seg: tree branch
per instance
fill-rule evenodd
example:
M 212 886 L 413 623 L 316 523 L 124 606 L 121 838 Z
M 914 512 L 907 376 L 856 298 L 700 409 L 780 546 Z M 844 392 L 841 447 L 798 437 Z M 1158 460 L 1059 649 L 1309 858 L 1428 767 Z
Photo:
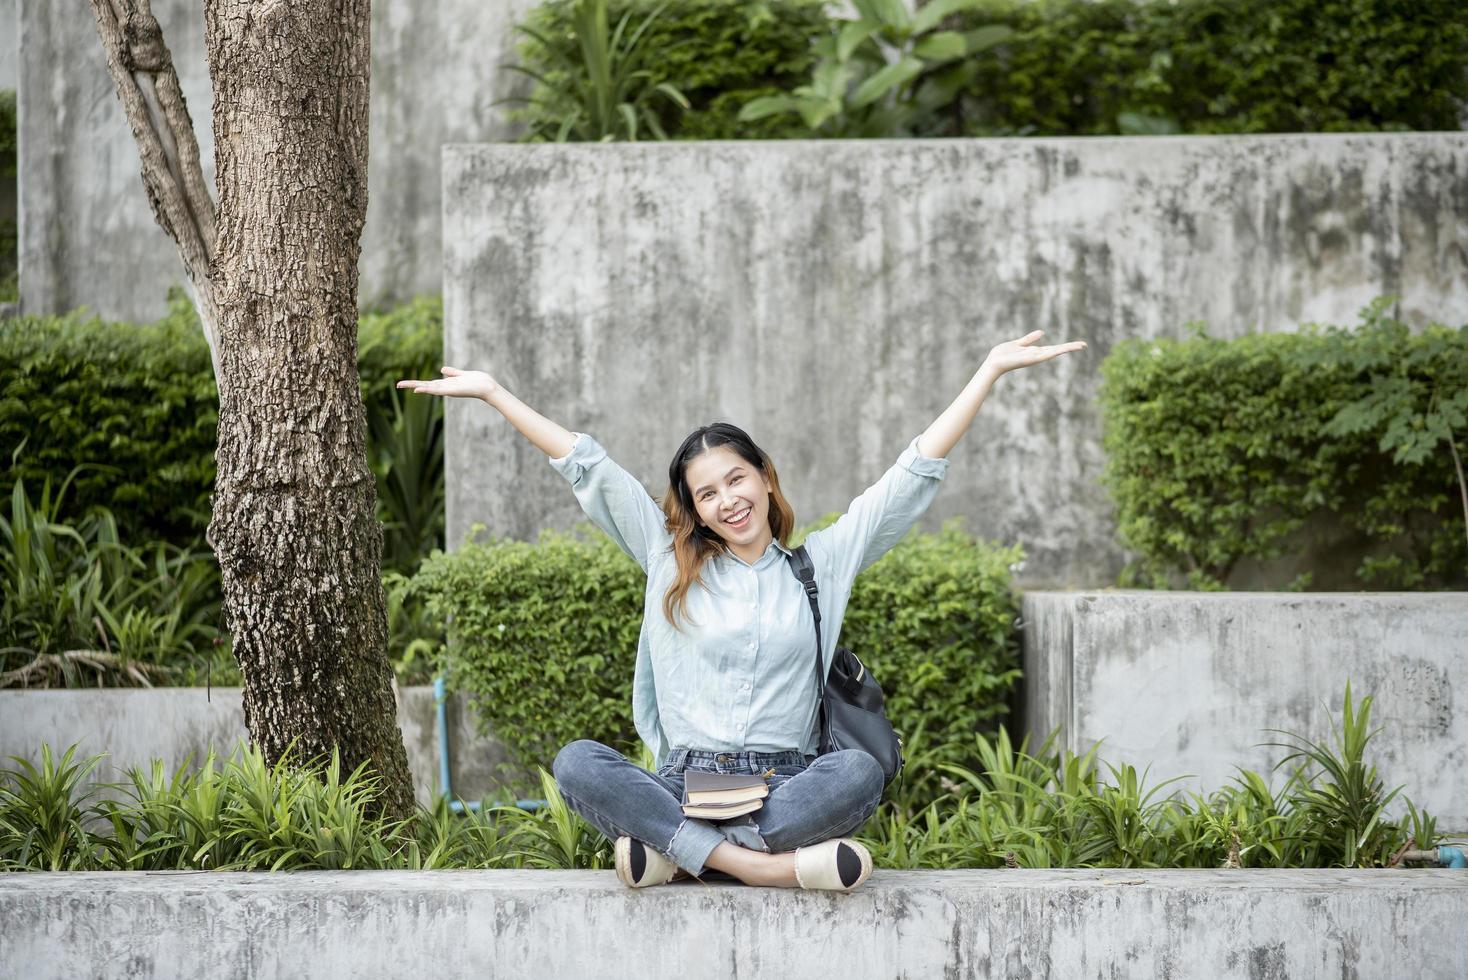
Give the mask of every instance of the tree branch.
M 218 373 L 216 308 L 208 273 L 216 244 L 215 206 L 203 174 L 197 140 L 176 73 L 160 27 L 150 10 L 150 0 L 90 0 L 114 84 L 140 153 L 143 180 L 156 220 L 177 244 L 217 377 Z

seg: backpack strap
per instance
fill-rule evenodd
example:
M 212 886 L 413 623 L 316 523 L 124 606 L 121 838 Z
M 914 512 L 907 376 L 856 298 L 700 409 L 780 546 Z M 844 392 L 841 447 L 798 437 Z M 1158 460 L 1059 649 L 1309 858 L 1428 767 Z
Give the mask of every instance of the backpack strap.
M 801 545 L 792 552 L 788 559 L 793 572 L 804 588 L 811 610 L 815 626 L 817 640 L 814 665 L 817 685 L 817 716 L 805 730 L 809 732 L 824 709 L 825 679 L 823 669 L 823 644 L 821 626 L 821 616 L 818 604 L 818 589 L 815 581 L 813 565 L 805 546 Z M 820 754 L 820 731 L 816 728 L 816 755 Z

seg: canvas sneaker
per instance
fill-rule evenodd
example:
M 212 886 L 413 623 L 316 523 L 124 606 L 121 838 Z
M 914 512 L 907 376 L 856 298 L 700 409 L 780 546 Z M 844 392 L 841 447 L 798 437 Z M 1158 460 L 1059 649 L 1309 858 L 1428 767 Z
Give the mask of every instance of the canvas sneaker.
M 797 848 L 795 852 L 795 870 L 798 883 L 802 889 L 814 890 L 851 891 L 863 883 L 870 875 L 873 865 L 870 853 L 862 844 L 848 838 L 834 838 L 810 846 Z
M 675 863 L 641 841 L 629 836 L 621 836 L 615 841 L 614 852 L 615 866 L 618 877 L 627 887 L 638 888 L 668 883 L 676 877 L 680 879 L 688 876 Z

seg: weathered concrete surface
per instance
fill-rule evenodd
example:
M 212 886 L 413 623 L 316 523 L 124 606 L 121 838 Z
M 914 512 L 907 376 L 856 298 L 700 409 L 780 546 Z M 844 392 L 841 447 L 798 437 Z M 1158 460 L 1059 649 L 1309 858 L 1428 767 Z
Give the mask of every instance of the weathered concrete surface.
M 1034 746 L 1055 726 L 1062 726 L 1061 745 L 1082 753 L 1101 740 L 1100 756 L 1113 764 L 1151 765 L 1150 782 L 1187 774 L 1196 777 L 1173 785 L 1187 789 L 1215 788 L 1230 782 L 1238 765 L 1266 774 L 1288 751 L 1260 743 L 1283 740 L 1265 729 L 1292 731 L 1315 741 L 1331 741 L 1331 723 L 1339 724 L 1346 681 L 1351 680 L 1354 701 L 1372 694 L 1371 726 L 1381 728 L 1368 749 L 1389 789 L 1403 783 L 1405 795 L 1449 828 L 1468 829 L 1468 711 L 1458 702 L 1468 678 L 1468 593 L 1190 593 L 1107 591 L 1084 593 L 1026 593 L 1023 597 L 1026 728 Z
M 12 90 L 16 88 L 19 50 L 18 43 L 18 21 L 17 0 L 0 0 L 0 90 Z M 14 221 L 18 218 L 17 200 L 17 180 L 14 176 L 0 178 L 0 222 Z M 13 258 L 0 254 L 0 277 L 12 267 Z M 0 308 L 13 305 L 4 302 Z M 0 309 L 0 318 L 6 314 Z
M 1050 342 L 1084 338 L 1088 351 L 1002 379 L 960 445 L 926 523 L 961 514 L 976 534 L 1023 543 L 1031 556 L 1019 580 L 1032 588 L 1110 585 L 1123 563 L 1110 502 L 1097 483 L 1103 465 L 1096 400 L 1101 358 L 1123 338 L 1182 335 L 1187 321 L 1201 319 L 1219 336 L 1294 328 L 1304 320 L 1350 324 L 1369 297 L 1402 294 L 1400 314 L 1410 321 L 1468 319 L 1468 133 L 1273 137 L 725 142 L 668 145 L 450 146 L 444 148 L 446 362 L 490 370 L 527 402 L 570 428 L 591 432 L 658 496 L 672 452 L 691 428 L 718 417 L 734 420 L 770 452 L 800 521 L 846 507 L 957 396 L 992 346 L 1040 326 Z M 575 499 L 540 454 L 483 404 L 452 399 L 448 406 L 448 529 L 451 548 L 479 521 L 494 533 L 523 538 L 581 518 Z
M 1451 871 L 877 871 L 862 888 L 847 896 L 689 881 L 635 892 L 620 885 L 611 871 L 522 871 L 32 874 L 0 875 L 0 959 L 8 975 L 36 980 L 78 977 L 523 977 L 791 977 L 896 978 L 961 977 L 1458 978 L 1468 974 L 1468 945 L 1459 938 L 1468 914 L 1468 874 Z
M 144 689 L 0 690 L 0 768 L 15 768 L 11 754 L 40 765 L 40 744 L 49 743 L 57 760 L 71 742 L 80 742 L 73 760 L 108 752 L 88 783 L 125 781 L 125 769 L 136 766 L 147 772 L 153 759 L 160 759 L 171 774 L 192 752 L 194 769 L 202 762 L 211 744 L 221 759 L 228 757 L 239 739 L 248 739 L 238 688 L 160 688 Z M 447 704 L 452 789 L 456 796 L 475 801 L 497 789 L 507 774 L 514 776 L 505 747 L 497 740 L 476 734 L 476 715 L 466 707 L 462 695 L 450 694 Z M 441 786 L 434 690 L 430 686 L 395 688 L 400 723 L 418 800 L 426 805 Z
M 175 246 L 153 219 L 142 182 L 138 153 L 110 79 L 92 11 L 85 0 L 38 1 L 21 4 L 19 62 L 21 307 L 26 313 L 51 313 L 85 305 L 106 318 L 150 320 L 164 313 L 167 287 L 184 279 Z M 378 3 L 373 5 L 368 210 L 359 266 L 363 307 L 441 289 L 439 149 L 443 142 L 508 139 L 518 131 L 505 120 L 506 107 L 489 103 L 527 89 L 523 77 L 500 66 L 517 62 L 512 27 L 537 0 L 442 0 L 432 3 Z M 206 179 L 213 185 L 212 92 L 204 54 L 204 5 L 196 0 L 154 0 L 151 6 L 168 42 L 199 140 Z
M 19 49 L 17 0 L 0 0 L 0 89 L 17 89 Z

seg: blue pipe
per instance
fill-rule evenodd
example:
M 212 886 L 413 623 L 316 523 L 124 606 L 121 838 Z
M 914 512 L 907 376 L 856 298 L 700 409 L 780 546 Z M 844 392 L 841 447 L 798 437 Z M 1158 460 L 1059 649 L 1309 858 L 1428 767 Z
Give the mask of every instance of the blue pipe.
M 447 692 L 444 678 L 440 675 L 434 678 L 434 687 L 437 719 L 436 724 L 436 733 L 439 750 L 439 780 L 442 794 L 449 797 L 449 807 L 455 812 L 462 812 L 467 809 L 477 811 L 481 809 L 481 801 L 463 801 L 453 798 L 446 712 Z M 542 799 L 517 799 L 514 806 L 528 810 L 536 810 L 547 806 L 547 801 Z
M 1438 862 L 1441 867 L 1456 869 L 1463 869 L 1468 868 L 1468 856 L 1461 847 L 1447 846 L 1441 846 L 1437 849 L 1438 855 Z

